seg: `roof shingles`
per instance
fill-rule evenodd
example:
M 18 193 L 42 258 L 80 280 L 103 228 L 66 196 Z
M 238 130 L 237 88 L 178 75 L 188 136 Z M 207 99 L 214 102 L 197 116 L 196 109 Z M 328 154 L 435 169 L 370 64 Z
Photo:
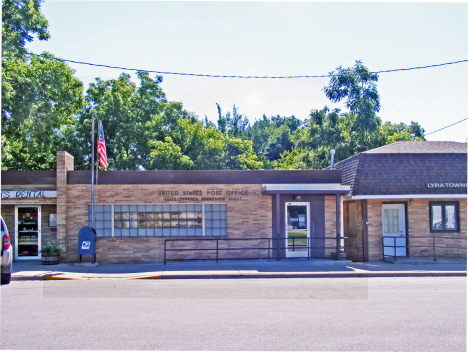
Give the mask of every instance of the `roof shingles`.
M 453 142 L 399 142 L 358 154 L 341 162 L 337 163 L 335 169 L 342 171 L 342 183 L 351 185 L 351 195 L 387 195 L 410 194 L 466 194 L 466 188 L 427 188 L 427 183 L 444 183 L 448 182 L 461 183 L 467 183 L 467 153 L 466 144 Z M 430 151 L 433 146 L 435 151 Z

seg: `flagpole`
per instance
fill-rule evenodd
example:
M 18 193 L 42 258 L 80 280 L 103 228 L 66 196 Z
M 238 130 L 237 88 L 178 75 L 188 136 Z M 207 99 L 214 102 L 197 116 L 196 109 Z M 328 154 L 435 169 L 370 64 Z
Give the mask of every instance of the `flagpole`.
M 92 134 L 91 149 L 91 160 L 92 158 L 91 165 L 91 227 L 95 228 L 94 227 L 94 115 L 92 118 L 92 131 L 91 136 Z
M 97 195 L 98 191 L 98 174 L 99 166 L 100 162 L 98 157 L 96 164 L 96 198 L 98 199 Z M 101 120 L 98 120 L 98 134 L 100 135 L 101 130 L 102 126 L 102 124 Z

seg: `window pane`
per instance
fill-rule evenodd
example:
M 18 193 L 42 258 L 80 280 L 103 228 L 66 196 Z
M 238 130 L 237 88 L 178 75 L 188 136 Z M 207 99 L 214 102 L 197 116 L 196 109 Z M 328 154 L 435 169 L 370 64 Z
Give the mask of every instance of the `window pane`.
M 148 212 L 150 213 L 146 213 L 146 217 L 149 221 L 150 220 L 154 219 L 154 213 Z
M 146 220 L 140 220 L 138 221 L 139 225 L 138 227 L 141 228 L 146 228 Z
M 115 221 L 114 224 L 114 228 L 122 228 L 122 222 L 120 221 Z
M 122 218 L 122 217 L 121 213 L 114 213 L 114 220 L 121 220 Z
M 142 221 L 140 220 L 145 220 L 146 218 L 146 213 L 144 212 L 139 212 L 138 215 L 139 220 Z
M 445 208 L 445 229 L 450 230 L 456 230 L 457 228 L 457 222 L 455 212 L 455 206 L 453 205 L 446 205 Z
M 174 220 L 180 219 L 179 218 L 179 212 L 171 212 L 171 219 Z
M 170 213 L 166 212 L 164 213 L 162 213 L 162 219 L 166 220 L 170 220 Z
M 443 230 L 442 215 L 442 206 L 440 205 L 433 205 L 432 208 L 432 220 L 431 229 L 434 230 Z
M 154 220 L 146 220 L 146 224 L 147 228 L 153 228 L 155 227 L 155 223 Z
M 161 228 L 163 227 L 162 222 L 163 221 L 157 220 L 156 219 L 154 227 L 155 226 L 157 228 Z
M 171 222 L 167 220 L 164 220 L 163 223 L 163 227 L 166 228 L 170 228 L 171 224 Z
M 129 221 L 122 221 L 122 228 L 129 228 L 130 224 L 129 226 Z
M 134 212 L 130 213 L 130 220 L 138 220 L 138 214 L 139 213 Z
M 138 221 L 130 221 L 130 227 L 133 228 L 138 228 Z
M 129 213 L 121 213 L 121 219 L 124 220 L 129 220 Z

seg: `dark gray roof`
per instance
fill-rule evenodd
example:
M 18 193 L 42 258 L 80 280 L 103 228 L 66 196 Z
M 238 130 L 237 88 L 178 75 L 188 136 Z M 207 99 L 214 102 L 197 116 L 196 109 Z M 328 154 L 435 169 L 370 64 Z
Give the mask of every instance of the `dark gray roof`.
M 40 185 L 56 185 L 56 170 L 48 170 L 26 171 L 18 171 L 1 171 L 1 185 Z
M 449 153 L 467 153 L 467 143 L 452 142 L 430 141 L 400 141 L 364 152 L 372 154 L 381 153 L 387 154 L 388 153 L 414 153 L 418 154 Z
M 387 195 L 410 194 L 466 194 L 467 188 L 427 188 L 427 183 L 467 183 L 467 153 L 466 144 L 451 142 L 398 142 L 393 144 L 360 153 L 336 164 L 334 169 L 342 171 L 342 184 L 351 185 L 351 195 Z M 432 153 L 429 148 L 435 148 Z
M 332 170 L 229 170 L 161 170 L 157 171 L 99 171 L 99 184 L 266 184 L 270 183 L 274 184 L 291 183 L 340 183 L 341 179 L 341 171 Z M 91 177 L 91 171 L 84 171 L 68 171 L 68 184 L 88 184 Z

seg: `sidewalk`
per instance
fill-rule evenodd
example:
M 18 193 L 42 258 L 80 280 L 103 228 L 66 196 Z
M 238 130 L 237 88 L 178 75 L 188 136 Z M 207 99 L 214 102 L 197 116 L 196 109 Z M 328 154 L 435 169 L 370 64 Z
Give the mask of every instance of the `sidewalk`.
M 170 263 L 166 265 L 160 264 L 105 264 L 92 267 L 89 263 L 79 267 L 74 264 L 42 265 L 40 260 L 30 261 L 15 261 L 13 264 L 12 281 L 47 280 L 81 280 L 104 279 L 183 279 L 232 278 L 311 278 L 342 277 L 403 277 L 454 276 L 467 276 L 467 265 L 465 260 L 451 260 L 440 261 L 436 263 L 418 260 L 390 263 L 379 261 L 375 262 L 355 263 L 350 261 L 312 260 L 295 259 L 293 260 L 269 261 L 264 260 L 250 261 L 198 262 Z

